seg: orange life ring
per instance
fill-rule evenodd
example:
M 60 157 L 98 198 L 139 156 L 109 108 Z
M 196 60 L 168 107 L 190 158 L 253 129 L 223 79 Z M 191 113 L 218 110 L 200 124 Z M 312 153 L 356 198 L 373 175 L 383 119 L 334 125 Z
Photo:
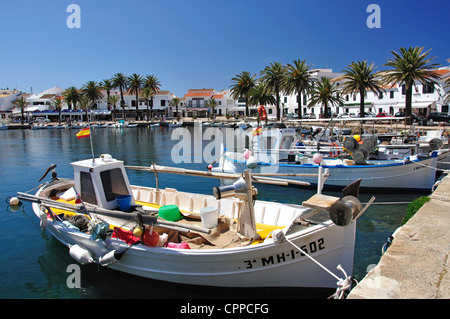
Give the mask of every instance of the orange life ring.
M 258 115 L 261 120 L 265 120 L 267 119 L 267 115 L 265 107 L 262 105 L 261 104 L 258 108 Z

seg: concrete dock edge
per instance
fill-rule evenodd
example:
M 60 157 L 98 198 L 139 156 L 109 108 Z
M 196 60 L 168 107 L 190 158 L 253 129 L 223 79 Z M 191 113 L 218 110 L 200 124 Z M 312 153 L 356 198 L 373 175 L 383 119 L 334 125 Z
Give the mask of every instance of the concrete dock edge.
M 446 175 L 433 193 L 429 196 L 431 200 L 423 205 L 419 211 L 404 225 L 396 231 L 392 243 L 380 260 L 376 267 L 370 270 L 367 274 L 349 294 L 347 299 L 450 299 L 450 176 Z

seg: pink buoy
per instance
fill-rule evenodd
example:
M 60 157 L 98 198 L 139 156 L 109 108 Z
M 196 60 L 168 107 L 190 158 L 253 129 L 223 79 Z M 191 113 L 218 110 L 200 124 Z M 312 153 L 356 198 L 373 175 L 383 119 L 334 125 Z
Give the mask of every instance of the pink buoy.
M 314 163 L 319 165 L 322 161 L 323 158 L 321 153 L 315 153 L 313 156 L 313 161 Z
M 252 155 L 252 152 L 251 151 L 247 149 L 244 153 L 244 158 L 247 159 Z

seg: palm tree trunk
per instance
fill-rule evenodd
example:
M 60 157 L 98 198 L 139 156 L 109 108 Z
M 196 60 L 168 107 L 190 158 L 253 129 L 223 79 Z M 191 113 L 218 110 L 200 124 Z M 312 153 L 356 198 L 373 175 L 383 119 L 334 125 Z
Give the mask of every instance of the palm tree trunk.
M 123 91 L 122 86 L 120 86 L 121 100 L 121 105 L 123 116 L 123 120 L 125 120 L 125 111 L 124 109 L 125 105 L 123 97 Z
M 411 83 L 410 85 L 406 84 L 405 83 L 406 87 L 405 106 L 405 125 L 411 125 L 411 121 L 412 105 L 412 90 L 413 86 Z
M 298 115 L 298 119 L 302 119 L 302 113 L 301 106 L 302 108 L 301 95 L 301 91 L 299 90 L 297 90 L 297 96 L 298 112 L 297 110 Z
M 360 90 L 360 117 L 363 118 L 365 117 L 364 106 L 365 99 L 364 92 L 363 90 Z M 364 132 L 363 123 L 364 125 L 364 120 L 361 120 L 360 125 L 360 134 L 363 134 Z
M 249 97 L 247 96 L 244 97 L 245 101 L 245 105 L 246 111 L 245 110 L 246 117 L 249 117 L 250 113 L 249 115 L 249 108 L 248 103 Z
M 276 88 L 276 102 L 277 118 L 277 122 L 281 121 L 280 120 L 280 101 L 279 90 L 280 89 Z
M 150 109 L 150 113 L 151 121 L 153 124 L 153 95 L 151 98 Z
M 24 122 L 24 109 L 22 106 L 21 111 L 21 123 L 23 126 Z
M 359 93 L 360 95 L 360 116 L 361 118 L 365 117 L 364 106 L 365 98 L 363 89 L 362 91 L 361 89 Z
M 139 105 L 138 100 L 138 95 L 136 92 L 136 121 L 139 120 L 139 116 L 138 103 Z

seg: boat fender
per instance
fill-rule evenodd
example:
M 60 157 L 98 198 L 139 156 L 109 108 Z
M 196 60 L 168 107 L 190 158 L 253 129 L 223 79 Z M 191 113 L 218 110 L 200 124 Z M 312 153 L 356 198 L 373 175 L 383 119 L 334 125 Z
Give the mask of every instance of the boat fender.
M 48 225 L 47 214 L 45 210 L 45 208 L 41 207 L 39 214 L 40 222 L 40 226 L 43 231 L 47 226 Z
M 254 156 L 249 156 L 249 157 L 246 162 L 246 166 L 251 169 L 255 169 L 256 168 L 258 164 Z
M 168 234 L 164 233 L 163 234 L 159 236 L 159 240 L 157 246 L 158 247 L 164 247 L 164 246 L 166 243 L 168 239 Z
M 17 206 L 22 204 L 22 202 L 16 197 L 10 197 L 6 198 L 6 203 L 12 206 Z
M 90 252 L 86 249 L 82 247 L 77 244 L 73 245 L 71 245 L 69 249 L 69 253 L 72 258 L 82 265 L 83 265 L 94 262 L 93 258 Z
M 384 255 L 386 251 L 390 246 L 391 245 L 394 238 L 392 235 L 388 237 L 386 242 L 382 247 L 381 251 L 381 255 Z
M 108 266 L 116 263 L 121 259 L 124 254 L 124 252 L 118 252 L 117 250 L 114 250 L 110 251 L 98 259 L 100 260 L 98 261 L 101 266 Z

